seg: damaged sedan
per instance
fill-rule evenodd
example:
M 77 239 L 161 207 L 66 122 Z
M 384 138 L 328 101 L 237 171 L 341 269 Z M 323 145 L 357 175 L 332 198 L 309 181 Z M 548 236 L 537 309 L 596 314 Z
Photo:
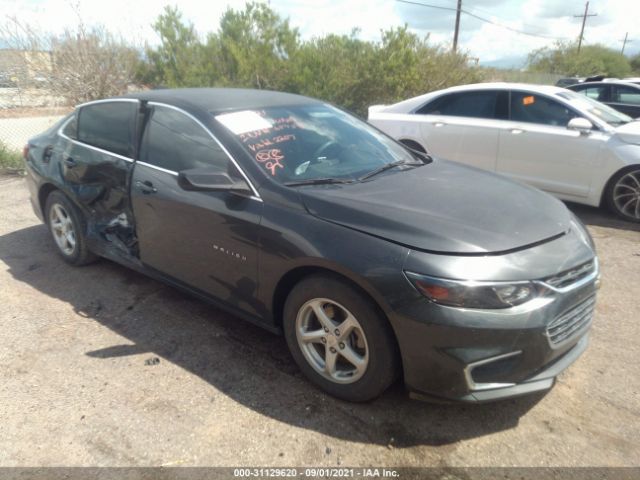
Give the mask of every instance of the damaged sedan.
M 599 271 L 593 241 L 580 221 L 559 201 L 538 190 L 487 172 L 414 152 L 359 119 L 324 102 L 292 94 L 240 89 L 186 89 L 150 91 L 83 104 L 54 127 L 30 140 L 25 150 L 28 183 L 35 212 L 47 225 L 58 253 L 71 265 L 85 265 L 101 256 L 159 279 L 285 337 L 295 363 L 310 380 L 330 394 L 353 402 L 376 398 L 399 378 L 416 398 L 476 402 L 512 397 L 551 388 L 557 375 L 575 361 L 586 348 L 594 310 Z

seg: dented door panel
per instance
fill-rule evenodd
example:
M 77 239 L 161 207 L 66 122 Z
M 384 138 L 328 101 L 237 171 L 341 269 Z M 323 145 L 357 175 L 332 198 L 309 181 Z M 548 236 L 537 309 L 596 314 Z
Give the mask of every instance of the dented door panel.
M 133 227 L 133 221 L 130 208 L 129 185 L 133 164 L 132 160 L 127 160 L 77 144 L 72 144 L 65 155 L 76 163 L 70 166 L 66 159 L 61 162 L 64 180 L 67 188 L 74 196 L 77 201 L 89 213 L 87 217 L 87 233 L 93 244 L 119 256 L 132 257 L 138 256 Z
M 65 189 L 87 214 L 85 218 L 87 223 L 87 237 L 91 248 L 104 255 L 129 260 L 135 260 L 138 254 L 130 203 L 130 180 L 133 167 L 133 158 L 108 151 L 61 134 L 62 139 L 66 141 L 66 145 L 59 153 L 58 166 Z M 122 104 L 130 116 L 130 126 L 135 125 L 136 108 L 129 103 Z M 76 113 L 79 117 L 80 129 L 83 121 L 83 108 Z M 130 142 L 133 147 L 135 139 L 131 132 Z

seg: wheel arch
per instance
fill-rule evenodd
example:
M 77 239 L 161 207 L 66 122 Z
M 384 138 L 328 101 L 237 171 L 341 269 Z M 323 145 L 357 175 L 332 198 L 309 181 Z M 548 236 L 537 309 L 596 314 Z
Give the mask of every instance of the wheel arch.
M 637 164 L 627 165 L 618 169 L 612 174 L 610 176 L 605 183 L 603 188 L 600 194 L 600 201 L 599 203 L 600 207 L 604 207 L 608 205 L 607 198 L 608 193 L 613 184 L 614 180 L 619 176 L 629 171 L 636 170 L 640 170 L 640 163 L 635 163 Z
M 276 326 L 280 329 L 282 328 L 284 306 L 287 298 L 290 292 L 295 285 L 303 279 L 313 275 L 327 275 L 350 284 L 366 298 L 370 300 L 372 304 L 384 317 L 388 323 L 393 333 L 395 343 L 398 354 L 398 359 L 401 376 L 404 374 L 404 367 L 397 334 L 393 323 L 390 319 L 390 310 L 373 288 L 362 281 L 357 281 L 352 277 L 335 269 L 322 265 L 302 265 L 294 268 L 286 272 L 279 280 L 274 290 L 272 301 L 272 308 L 273 318 Z
M 46 217 L 47 213 L 45 211 L 46 202 L 48 197 L 52 192 L 60 189 L 51 183 L 45 183 L 38 189 L 38 204 L 46 222 Z
M 325 274 L 346 282 L 352 285 L 372 302 L 375 306 L 385 317 L 393 327 L 389 319 L 389 315 L 390 311 L 373 287 L 360 280 L 360 281 L 345 273 L 325 265 L 316 265 L 310 264 L 297 266 L 286 272 L 278 281 L 272 295 L 272 310 L 274 321 L 279 328 L 282 324 L 282 316 L 284 309 L 284 305 L 289 293 L 296 284 L 308 276 Z

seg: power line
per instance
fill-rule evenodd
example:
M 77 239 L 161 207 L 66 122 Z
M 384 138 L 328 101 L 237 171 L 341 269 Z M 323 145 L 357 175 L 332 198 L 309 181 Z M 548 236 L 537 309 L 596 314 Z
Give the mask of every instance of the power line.
M 589 5 L 589 1 L 587 1 L 585 5 L 585 9 L 584 14 L 580 15 L 574 15 L 574 17 L 582 17 L 582 24 L 579 38 L 578 49 L 577 48 L 578 53 L 580 53 L 582 41 L 583 41 L 584 30 L 587 17 L 597 16 L 597 14 L 588 14 Z
M 460 12 L 479 20 L 517 33 L 534 37 L 555 40 L 562 40 L 562 37 L 555 37 L 523 31 L 494 21 L 476 14 L 464 9 L 460 9 Z M 397 2 L 444 10 L 453 11 L 457 12 L 457 8 L 423 3 L 409 0 L 396 0 Z

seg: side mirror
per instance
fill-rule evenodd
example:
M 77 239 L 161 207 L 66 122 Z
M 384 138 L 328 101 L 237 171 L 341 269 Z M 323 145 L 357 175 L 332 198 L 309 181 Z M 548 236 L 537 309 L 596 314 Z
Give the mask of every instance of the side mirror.
M 580 132 L 580 134 L 585 135 L 589 133 L 593 129 L 593 125 L 588 119 L 577 117 L 572 119 L 568 122 L 567 127 L 570 130 L 574 130 Z
M 250 195 L 251 191 L 245 181 L 233 179 L 228 173 L 217 171 L 207 168 L 196 168 L 179 172 L 178 177 L 178 183 L 184 190 L 193 191 L 226 191 Z

